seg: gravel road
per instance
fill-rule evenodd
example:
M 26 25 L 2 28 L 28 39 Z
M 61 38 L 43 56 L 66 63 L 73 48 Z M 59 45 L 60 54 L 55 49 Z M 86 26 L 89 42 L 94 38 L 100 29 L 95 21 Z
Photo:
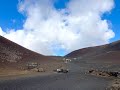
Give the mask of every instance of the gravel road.
M 86 73 L 89 68 L 86 64 L 80 64 L 82 65 L 78 64 L 78 65 L 74 63 L 70 63 L 68 67 L 69 67 L 70 71 L 70 72 L 66 74 L 64 73 L 65 74 L 59 73 L 55 73 L 51 75 L 45 76 L 28 77 L 15 79 L 13 80 L 1 80 L 0 83 L 0 90 L 105 90 L 108 85 L 108 84 L 110 80 L 107 78 L 98 77 L 90 75 Z

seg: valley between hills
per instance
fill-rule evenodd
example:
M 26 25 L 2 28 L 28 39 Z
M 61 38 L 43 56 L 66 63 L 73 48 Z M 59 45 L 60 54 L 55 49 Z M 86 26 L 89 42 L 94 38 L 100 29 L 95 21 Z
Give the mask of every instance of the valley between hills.
M 120 90 L 120 41 L 118 41 L 108 44 L 99 46 L 83 48 L 83 49 L 76 50 L 68 54 L 63 57 L 57 56 L 45 56 L 32 51 L 25 48 L 1 36 L 0 37 L 0 90 Z M 59 73 L 53 71 L 58 69 L 63 69 L 68 70 L 68 73 Z

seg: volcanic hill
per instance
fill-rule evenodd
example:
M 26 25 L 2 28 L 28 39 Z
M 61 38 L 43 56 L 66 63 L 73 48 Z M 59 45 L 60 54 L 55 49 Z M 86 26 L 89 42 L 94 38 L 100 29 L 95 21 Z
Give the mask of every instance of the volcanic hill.
M 85 59 L 100 61 L 104 62 L 109 61 L 114 63 L 115 62 L 120 63 L 120 40 L 109 44 L 99 46 L 91 47 L 84 48 L 77 50 L 74 51 L 66 55 L 65 57 L 70 58 L 77 58 L 87 60 Z
M 50 56 L 45 56 L 32 51 L 25 48 L 5 38 L 1 36 L 0 37 L 0 73 L 3 72 L 7 72 L 13 70 L 20 70 L 27 67 L 25 66 L 29 63 L 36 63 L 40 64 L 40 66 L 45 68 L 49 68 L 49 69 L 53 67 L 54 69 L 54 66 L 59 66 L 61 63 L 61 61 L 56 58 L 56 59 Z

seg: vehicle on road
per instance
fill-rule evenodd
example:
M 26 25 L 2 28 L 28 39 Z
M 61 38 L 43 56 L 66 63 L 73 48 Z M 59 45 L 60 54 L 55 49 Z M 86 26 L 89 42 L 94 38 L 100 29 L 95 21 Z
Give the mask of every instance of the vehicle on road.
M 69 70 L 67 69 L 57 69 L 52 71 L 55 71 L 53 72 L 62 73 L 68 73 Z

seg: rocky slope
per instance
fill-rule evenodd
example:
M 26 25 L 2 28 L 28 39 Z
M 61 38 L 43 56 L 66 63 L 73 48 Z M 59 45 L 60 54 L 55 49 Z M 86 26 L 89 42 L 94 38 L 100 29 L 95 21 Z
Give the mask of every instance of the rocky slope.
M 40 66 L 45 66 L 45 65 L 47 66 L 48 64 L 52 66 L 52 64 L 57 65 L 55 64 L 59 64 L 60 60 L 57 60 L 54 58 L 42 55 L 27 49 L 7 39 L 1 36 L 0 37 L 0 71 L 2 70 L 6 70 L 11 69 L 9 70 L 16 69 L 20 69 L 24 67 L 29 63 L 35 63 L 33 62 L 40 64 L 42 65 Z
M 98 46 L 93 47 L 89 47 L 77 50 L 72 52 L 65 56 L 65 57 L 74 58 L 88 59 L 97 60 L 102 60 L 100 61 L 104 60 L 102 61 L 106 60 L 107 62 L 107 60 L 112 62 L 116 61 L 114 62 L 120 62 L 120 41 L 117 41 L 109 44 Z

